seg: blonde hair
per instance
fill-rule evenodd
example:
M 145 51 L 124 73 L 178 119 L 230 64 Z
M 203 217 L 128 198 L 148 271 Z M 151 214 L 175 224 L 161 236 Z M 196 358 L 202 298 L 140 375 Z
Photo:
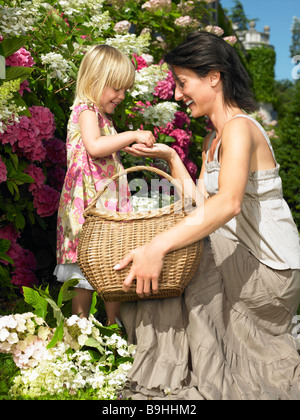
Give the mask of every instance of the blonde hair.
M 82 102 L 86 103 L 91 102 L 95 104 L 100 108 L 100 100 L 105 87 L 109 87 L 117 90 L 126 89 L 124 90 L 131 89 L 133 86 L 135 78 L 135 70 L 133 64 L 125 54 L 116 48 L 106 45 L 95 45 L 86 53 L 80 65 L 76 85 L 76 91 L 75 100 L 72 108 Z

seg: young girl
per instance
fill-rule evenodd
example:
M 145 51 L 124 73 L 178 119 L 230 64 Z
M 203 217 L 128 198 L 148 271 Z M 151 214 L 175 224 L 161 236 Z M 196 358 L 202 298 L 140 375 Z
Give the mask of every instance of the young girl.
M 135 142 L 151 147 L 155 141 L 153 134 L 148 131 L 130 131 L 117 134 L 112 121 L 108 115 L 113 114 L 116 107 L 124 100 L 126 91 L 132 87 L 134 82 L 135 72 L 133 65 L 127 56 L 115 48 L 105 45 L 98 45 L 91 48 L 84 57 L 80 66 L 77 80 L 75 101 L 72 107 L 72 112 L 68 123 L 67 146 L 67 171 L 62 192 L 58 211 L 57 230 L 57 266 L 54 272 L 58 280 L 63 282 L 70 278 L 76 278 L 80 279 L 77 289 L 77 295 L 72 302 L 72 313 L 87 317 L 89 313 L 93 289 L 84 277 L 77 264 L 77 247 L 82 226 L 84 222 L 83 213 L 85 209 L 106 180 L 123 169 L 118 152 L 125 147 Z M 126 181 L 126 188 L 120 188 L 118 201 L 116 191 L 107 190 L 101 197 L 103 205 L 111 210 L 128 211 L 130 193 Z M 119 315 L 119 307 L 117 303 L 105 303 L 108 323 L 114 323 Z

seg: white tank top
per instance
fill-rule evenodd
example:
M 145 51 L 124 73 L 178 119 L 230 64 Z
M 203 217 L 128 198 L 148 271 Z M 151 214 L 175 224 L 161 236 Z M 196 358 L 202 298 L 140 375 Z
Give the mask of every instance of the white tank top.
M 249 175 L 241 212 L 238 216 L 235 217 L 216 232 L 240 244 L 245 247 L 260 261 L 264 264 L 276 270 L 295 269 L 300 269 L 300 249 L 299 234 L 288 205 L 283 197 L 282 186 L 282 182 L 279 173 L 280 167 L 276 160 L 272 146 L 267 134 L 261 125 L 251 117 L 243 114 L 233 117 L 235 118 L 240 117 L 247 118 L 254 122 L 263 134 L 271 150 L 276 166 L 274 169 L 254 172 L 250 172 Z M 213 161 L 208 163 L 208 157 L 205 164 L 204 182 L 207 193 L 212 196 L 218 193 L 219 187 L 218 178 L 219 180 L 220 165 L 218 161 L 218 152 L 221 141 L 220 141 L 213 157 Z M 208 149 L 207 156 L 213 140 L 215 136 L 213 132 Z

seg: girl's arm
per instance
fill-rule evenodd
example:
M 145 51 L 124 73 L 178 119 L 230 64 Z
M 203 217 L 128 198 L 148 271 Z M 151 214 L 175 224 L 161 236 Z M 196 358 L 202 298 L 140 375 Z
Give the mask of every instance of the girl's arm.
M 128 291 L 133 279 L 137 279 L 136 291 L 140 296 L 149 295 L 150 291 L 157 292 L 159 287 L 158 280 L 162 269 L 164 256 L 170 252 L 184 247 L 204 238 L 225 224 L 234 217 L 240 213 L 250 168 L 251 157 L 253 149 L 253 143 L 249 130 L 234 129 L 242 122 L 235 121 L 227 125 L 222 134 L 222 161 L 219 179 L 219 193 L 204 202 L 203 205 L 170 229 L 157 236 L 148 244 L 134 250 L 120 262 L 116 269 L 122 269 L 132 262 L 132 267 L 123 285 L 123 290 Z
M 130 131 L 108 136 L 102 136 L 99 127 L 96 112 L 89 110 L 84 110 L 79 117 L 79 125 L 84 146 L 90 155 L 95 158 L 100 158 L 108 156 L 122 149 L 132 143 L 136 142 L 146 144 L 149 148 L 154 144 L 155 140 L 153 134 L 149 131 Z
M 192 197 L 199 206 L 207 196 L 204 186 L 204 164 L 206 157 L 207 138 L 205 138 L 203 146 L 202 158 L 203 164 L 198 182 L 196 186 L 185 166 L 176 151 L 172 148 L 162 143 L 156 143 L 153 147 L 149 148 L 144 145 L 140 144 L 133 145 L 132 147 L 127 147 L 123 150 L 132 155 L 138 157 L 148 157 L 156 159 L 162 159 L 166 161 L 170 169 L 171 175 L 174 178 L 181 184 L 184 189 L 185 197 Z

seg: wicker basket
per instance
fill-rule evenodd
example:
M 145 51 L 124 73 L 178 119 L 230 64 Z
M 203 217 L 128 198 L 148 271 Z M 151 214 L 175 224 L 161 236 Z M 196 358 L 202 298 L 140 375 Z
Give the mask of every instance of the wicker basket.
M 118 272 L 112 268 L 132 250 L 149 242 L 156 235 L 170 228 L 186 216 L 187 201 L 182 198 L 173 204 L 150 212 L 129 213 L 113 212 L 102 212 L 96 208 L 97 201 L 111 182 L 121 176 L 131 172 L 144 170 L 152 172 L 166 178 L 183 194 L 181 185 L 166 173 L 156 168 L 143 166 L 138 166 L 123 171 L 115 175 L 104 184 L 84 213 L 85 220 L 78 245 L 78 264 L 86 278 L 104 301 L 129 301 L 147 299 L 157 299 L 173 297 L 181 295 L 196 271 L 199 264 L 203 248 L 203 241 L 199 241 L 191 245 L 172 252 L 166 255 L 161 275 L 159 281 L 159 294 L 152 294 L 142 299 L 135 292 L 136 285 L 134 281 L 129 291 L 125 293 L 122 289 L 122 285 L 129 272 L 131 264 Z

